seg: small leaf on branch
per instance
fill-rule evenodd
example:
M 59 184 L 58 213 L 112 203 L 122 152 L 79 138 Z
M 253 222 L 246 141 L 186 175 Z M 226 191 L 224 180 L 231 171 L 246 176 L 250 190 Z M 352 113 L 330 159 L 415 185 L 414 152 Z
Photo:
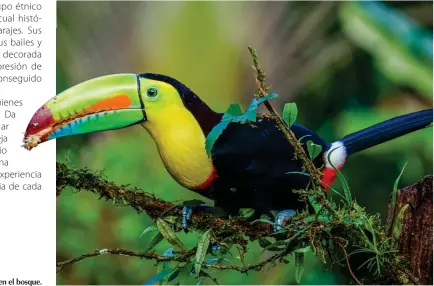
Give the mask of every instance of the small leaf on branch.
M 240 104 L 236 103 L 232 103 L 228 108 L 222 118 L 222 120 L 226 120 L 232 117 L 239 116 L 243 114 L 242 108 L 241 108 Z
M 158 229 L 154 226 L 148 226 L 142 233 L 140 236 L 140 238 L 147 233 L 153 231 L 157 230 Z
M 322 146 L 314 143 L 312 142 L 314 141 L 310 140 L 307 143 L 307 147 L 310 159 L 313 160 L 320 154 L 322 150 Z
M 263 248 L 265 248 L 272 244 L 272 242 L 265 238 L 259 238 L 258 241 L 259 245 Z
M 288 103 L 286 104 L 285 104 L 283 112 L 283 118 L 286 124 L 290 127 L 295 123 L 297 117 L 298 111 L 298 109 L 296 103 Z
M 161 242 L 164 238 L 164 236 L 159 232 L 158 232 L 153 239 L 147 249 L 147 251 L 150 251 Z
M 242 110 L 239 104 L 234 103 L 229 106 L 222 118 L 222 121 L 215 126 L 213 128 L 210 132 L 206 138 L 205 146 L 208 156 L 210 156 L 214 145 L 217 140 L 230 123 L 235 122 L 243 123 L 248 122 L 256 122 L 257 110 L 260 104 L 270 99 L 279 96 L 275 93 L 271 93 L 261 98 L 253 98 L 245 113 L 242 113 Z
M 174 270 L 170 268 L 168 268 L 166 269 L 154 276 L 150 279 L 146 281 L 143 285 L 152 285 L 157 282 L 164 278 L 164 277 L 169 274 Z
M 300 284 L 301 279 L 304 271 L 304 253 L 297 253 L 296 251 L 295 256 L 295 278 L 297 283 Z
M 311 247 L 310 245 L 308 246 L 294 250 L 295 253 L 306 253 L 310 251 L 311 251 Z
M 398 189 L 398 184 L 401 177 L 407 164 L 407 162 L 406 162 L 403 167 L 399 175 L 395 181 L 394 183 L 391 200 L 391 214 L 390 219 L 387 226 L 387 230 L 388 230 L 392 227 L 394 214 L 395 214 L 396 202 L 397 195 Z
M 200 273 L 201 267 L 203 262 L 204 262 L 206 255 L 210 242 L 211 234 L 211 230 L 207 230 L 207 231 L 203 233 L 201 237 L 197 246 L 196 257 L 195 267 L 195 271 L 197 274 Z
M 402 231 L 403 221 L 404 215 L 409 205 L 410 204 L 405 204 L 401 209 L 398 214 L 395 220 L 395 223 L 393 229 L 393 246 L 395 249 L 396 243 L 398 241 Z
M 174 231 L 168 223 L 164 220 L 160 218 L 158 218 L 157 221 L 157 227 L 162 235 L 169 241 L 172 245 L 184 250 L 185 248 L 181 241 L 179 240 Z
M 240 216 L 245 218 L 249 218 L 250 217 L 254 214 L 255 210 L 251 208 L 241 208 L 240 211 Z

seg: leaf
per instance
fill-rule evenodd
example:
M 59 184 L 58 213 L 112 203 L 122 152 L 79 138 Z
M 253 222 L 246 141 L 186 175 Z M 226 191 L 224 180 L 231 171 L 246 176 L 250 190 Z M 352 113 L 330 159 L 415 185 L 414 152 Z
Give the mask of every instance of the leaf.
M 147 233 L 158 229 L 154 226 L 148 226 L 142 233 L 140 236 L 140 238 Z
M 170 274 L 171 275 L 167 277 L 167 282 L 170 282 L 177 278 L 180 273 L 181 272 L 179 267 L 178 267 Z
M 170 274 L 173 270 L 174 269 L 168 268 L 164 270 L 151 278 L 144 283 L 143 285 L 152 285 L 157 282 L 164 278 L 166 275 Z
M 203 233 L 202 235 L 197 246 L 196 257 L 195 268 L 194 268 L 196 273 L 199 274 L 201 269 L 202 264 L 204 261 L 210 242 L 211 235 L 211 231 L 210 229 Z
M 295 253 L 295 278 L 297 283 L 300 284 L 301 279 L 304 271 L 304 253 Z
M 264 251 L 266 250 L 269 251 L 280 251 L 284 249 L 289 241 L 289 239 L 284 239 L 286 240 L 280 240 L 273 243 L 264 248 L 263 252 Z
M 151 250 L 162 241 L 164 237 L 163 236 L 160 232 L 153 238 L 153 239 L 147 249 L 147 251 L 150 251 Z
M 234 243 L 232 239 L 228 237 L 229 238 L 222 239 L 224 240 L 220 242 L 221 250 L 220 249 L 221 254 L 225 254 L 229 252 L 232 247 Z
M 268 246 L 272 244 L 272 242 L 265 238 L 259 238 L 258 240 L 259 244 L 262 248 L 266 248 Z
M 240 122 L 247 121 L 256 122 L 257 108 L 258 110 L 259 105 L 266 101 L 270 99 L 279 96 L 275 93 L 271 93 L 263 97 L 257 98 L 252 99 L 252 100 L 246 111 L 236 122 Z
M 289 103 L 285 104 L 283 112 L 283 118 L 286 124 L 290 127 L 295 123 L 297 117 L 298 109 L 296 103 Z
M 301 143 L 302 143 L 302 141 L 304 138 L 311 137 L 311 135 L 305 135 L 301 137 L 297 140 Z
M 408 162 L 406 162 L 403 167 L 399 175 L 395 181 L 394 184 L 392 193 L 391 204 L 391 219 L 389 220 L 387 230 L 388 230 L 392 227 L 393 219 L 395 212 L 396 204 L 396 200 L 398 188 L 398 184 L 401 177 Z
M 312 142 L 314 141 L 310 140 L 308 141 L 307 142 L 307 147 L 310 159 L 313 160 L 320 154 L 322 150 L 322 146 L 314 143 Z
M 222 120 L 227 120 L 233 117 L 239 116 L 243 114 L 243 112 L 240 105 L 237 103 L 232 103 L 228 108 L 222 118 Z
M 310 245 L 303 248 L 300 248 L 293 251 L 296 253 L 306 253 L 310 251 L 311 250 L 311 246 Z
M 181 241 L 178 238 L 173 230 L 167 222 L 160 218 L 158 218 L 157 221 L 157 227 L 162 235 L 173 245 L 179 248 L 184 250 L 185 248 Z
M 249 218 L 250 217 L 254 214 L 255 210 L 251 208 L 241 208 L 240 211 L 240 216 L 245 218 Z
M 252 222 L 250 223 L 253 224 L 256 222 L 269 223 L 267 224 L 275 225 L 275 222 L 273 222 L 269 220 L 264 218 L 260 218 L 260 219 L 255 220 Z
M 314 209 L 315 213 L 319 213 L 322 208 L 321 204 L 319 204 L 314 195 L 309 195 L 308 198 L 310 203 Z
M 206 138 L 205 145 L 206 151 L 209 157 L 210 156 L 215 143 L 219 137 L 231 122 L 245 122 L 247 121 L 256 122 L 257 109 L 260 104 L 267 100 L 278 96 L 276 93 L 272 93 L 260 98 L 254 98 L 248 107 L 246 112 L 242 115 L 242 110 L 239 104 L 235 103 L 230 105 L 223 116 L 221 122 L 214 126 Z
M 166 269 L 168 268 L 170 263 L 166 261 L 163 262 L 159 264 L 158 263 L 157 273 L 161 273 L 162 272 Z M 173 255 L 173 248 L 168 248 L 163 254 L 163 256 L 168 257 L 174 256 Z M 160 279 L 159 284 L 162 285 L 166 285 L 168 281 L 168 277 L 167 276 L 162 279 Z
M 288 172 L 285 174 L 296 174 L 305 176 L 310 177 L 310 174 L 302 172 L 296 171 L 291 171 L 293 172 Z
M 223 121 L 214 126 L 213 128 L 210 132 L 206 138 L 205 146 L 208 157 L 209 156 L 211 155 L 211 152 L 214 145 L 218 138 L 229 124 L 231 122 L 227 121 Z
M 393 248 L 395 248 L 396 242 L 398 241 L 402 231 L 402 229 L 404 214 L 409 205 L 410 204 L 405 204 L 401 209 L 398 214 L 395 220 L 395 223 L 393 228 L 393 232 L 392 232 L 394 240 L 393 244 Z
M 205 264 L 211 264 L 215 262 L 220 260 L 220 258 L 214 258 L 216 257 L 212 258 L 211 258 L 206 261 L 205 260 Z
M 178 281 L 179 281 L 181 285 L 185 285 L 187 284 L 186 281 L 188 281 L 192 275 L 193 270 L 193 266 L 194 267 L 192 262 L 190 262 L 180 269 L 179 277 Z

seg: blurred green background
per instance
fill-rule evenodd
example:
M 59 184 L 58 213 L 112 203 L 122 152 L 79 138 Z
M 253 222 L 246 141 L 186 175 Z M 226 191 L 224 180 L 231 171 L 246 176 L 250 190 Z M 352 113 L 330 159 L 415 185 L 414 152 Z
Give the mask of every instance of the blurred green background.
M 280 95 L 273 103 L 280 111 L 286 102 L 295 101 L 299 109 L 298 122 L 307 126 L 330 141 L 393 116 L 432 107 L 432 2 L 111 2 L 66 2 L 58 2 L 57 43 L 57 92 L 61 91 L 85 80 L 106 74 L 128 72 L 152 72 L 170 75 L 185 83 L 215 110 L 222 111 L 235 100 L 245 106 L 251 100 L 254 87 L 248 44 L 256 48 L 273 90 Z M 108 179 L 120 184 L 132 184 L 171 202 L 201 197 L 177 185 L 164 168 L 153 141 L 140 126 L 57 140 L 57 159 L 63 162 L 68 158 L 70 164 L 95 170 L 105 170 Z M 123 248 L 141 252 L 149 243 L 153 236 L 139 237 L 144 229 L 154 223 L 145 215 L 138 215 L 133 209 L 116 207 L 110 202 L 101 201 L 93 194 L 64 192 L 57 200 L 57 260 L 61 261 L 100 248 Z M 433 171 L 432 127 L 360 153 L 350 159 L 343 171 L 358 202 L 370 212 L 379 212 L 384 219 L 388 196 L 403 164 L 409 161 L 399 186 L 411 184 Z M 141 284 L 158 272 L 154 262 L 119 256 L 104 255 L 69 266 L 57 274 L 57 284 Z M 291 263 L 248 273 L 208 271 L 222 284 L 295 284 L 293 258 Z M 346 270 L 322 271 L 326 267 L 313 256 L 308 256 L 302 284 L 344 284 L 349 281 Z M 267 257 L 270 253 L 261 254 L 257 243 L 251 243 L 246 263 L 254 263 Z M 181 240 L 188 246 L 195 246 L 200 233 L 180 234 Z M 161 254 L 170 246 L 162 242 L 156 249 Z M 235 254 L 231 263 L 240 263 Z M 211 280 L 205 279 L 202 284 L 214 284 Z M 189 283 L 197 284 L 193 278 Z

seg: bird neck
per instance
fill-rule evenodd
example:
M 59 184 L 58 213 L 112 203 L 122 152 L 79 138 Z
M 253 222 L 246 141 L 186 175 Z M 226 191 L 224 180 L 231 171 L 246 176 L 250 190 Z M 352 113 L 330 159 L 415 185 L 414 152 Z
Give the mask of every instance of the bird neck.
M 208 157 L 205 148 L 205 136 L 201 126 L 193 115 L 188 109 L 175 106 L 165 108 L 159 115 L 157 120 L 151 119 L 143 124 L 155 141 L 162 160 L 167 170 L 178 183 L 187 188 L 193 190 L 198 190 L 203 189 L 215 174 L 211 158 Z

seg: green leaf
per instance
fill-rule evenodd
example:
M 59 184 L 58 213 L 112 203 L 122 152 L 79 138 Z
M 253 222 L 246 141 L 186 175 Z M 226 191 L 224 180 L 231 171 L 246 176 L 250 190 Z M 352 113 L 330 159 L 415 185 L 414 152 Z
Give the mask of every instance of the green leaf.
M 283 112 L 283 118 L 286 124 L 290 127 L 295 123 L 297 117 L 298 109 L 296 103 L 289 103 L 285 104 Z
M 219 245 L 221 248 L 220 252 L 223 254 L 227 254 L 230 250 L 232 247 L 234 243 L 232 239 L 228 237 L 228 238 L 223 239 L 223 241 L 221 241 Z
M 206 138 L 205 146 L 206 150 L 208 156 L 211 156 L 211 152 L 214 145 L 218 138 L 223 132 L 230 122 L 228 121 L 223 121 L 214 126 L 213 128 L 210 132 Z
M 314 209 L 315 213 L 319 213 L 322 208 L 323 207 L 319 204 L 314 195 L 309 195 L 308 198 L 310 203 Z
M 396 204 L 396 200 L 398 188 L 398 184 L 401 177 L 408 162 L 406 162 L 403 167 L 399 175 L 395 181 L 394 184 L 392 193 L 391 204 L 391 218 L 388 223 L 387 230 L 388 230 L 392 227 L 393 219 L 395 212 Z
M 289 241 L 289 239 L 284 239 L 286 240 L 280 240 L 273 243 L 264 248 L 263 252 L 264 251 L 266 250 L 269 251 L 281 251 L 285 249 L 287 244 Z
M 157 227 L 162 235 L 169 241 L 172 245 L 184 250 L 185 248 L 181 241 L 179 240 L 174 231 L 171 227 L 167 222 L 160 218 L 158 218 L 157 221 Z
M 295 253 L 295 278 L 297 283 L 300 284 L 301 279 L 304 271 L 304 253 Z
M 275 93 L 271 93 L 266 96 L 252 99 L 252 100 L 246 111 L 244 115 L 240 116 L 235 122 L 242 122 L 247 121 L 256 122 L 257 108 L 258 110 L 259 105 L 266 101 L 270 99 L 279 96 Z
M 167 277 L 167 282 L 170 282 L 177 278 L 180 273 L 181 272 L 180 267 L 176 267 L 174 271 Z
M 232 103 L 228 108 L 222 118 L 222 120 L 230 120 L 231 117 L 234 117 L 239 116 L 243 114 L 243 112 L 240 105 L 237 103 Z
M 147 233 L 158 229 L 154 226 L 148 226 L 142 233 L 140 236 L 140 238 Z
M 344 191 L 345 198 L 348 205 L 351 206 L 352 204 L 352 197 L 350 189 L 348 184 L 345 178 L 339 170 L 339 169 L 336 168 L 331 161 L 331 156 L 334 151 L 340 147 L 337 147 L 329 152 L 327 160 L 334 170 L 338 176 L 339 179 L 343 187 Z
M 194 270 L 195 268 L 195 273 L 199 274 L 201 269 L 201 266 L 204 261 L 210 242 L 211 234 L 211 230 L 208 230 L 204 233 L 203 233 L 201 237 L 197 246 L 196 256 L 196 260 Z
M 167 269 L 168 267 L 169 269 L 169 262 L 165 261 L 166 262 L 159 263 L 157 269 L 157 273 L 161 273 Z M 168 277 L 170 276 L 166 276 L 159 280 L 159 285 L 166 285 L 168 282 Z
M 288 172 L 285 174 L 296 174 L 305 176 L 310 177 L 310 174 L 302 172 L 296 171 L 291 171 L 293 172 Z
M 396 244 L 397 240 L 398 241 L 402 231 L 402 229 L 404 214 L 409 205 L 410 204 L 405 204 L 401 209 L 398 214 L 395 220 L 395 223 L 393 228 L 393 232 L 392 232 L 394 240 L 393 243 L 393 248 L 395 248 Z
M 301 143 L 302 143 L 302 141 L 304 138 L 311 137 L 311 135 L 305 135 L 301 137 L 297 140 Z
M 164 237 L 163 236 L 160 232 L 158 232 L 151 242 L 147 249 L 147 251 L 150 251 L 151 250 L 162 241 Z
M 278 96 L 278 94 L 272 93 L 260 98 L 254 98 L 248 107 L 246 112 L 242 115 L 242 110 L 239 104 L 234 103 L 229 106 L 222 118 L 222 121 L 215 126 L 213 128 L 206 138 L 205 146 L 208 156 L 210 156 L 214 145 L 218 138 L 223 132 L 231 122 L 244 122 L 248 121 L 252 122 L 256 122 L 256 118 L 257 110 L 258 106 L 267 100 Z
M 316 217 L 316 215 L 312 215 L 307 217 L 303 220 L 307 223 L 309 223 L 314 221 Z
M 276 223 L 264 218 L 260 218 L 260 219 L 255 220 L 252 222 L 250 223 L 253 224 L 256 222 L 261 222 L 270 224 L 274 225 Z
M 251 217 L 254 213 L 255 212 L 254 209 L 248 208 L 241 208 L 240 211 L 240 216 L 246 218 L 247 218 Z
M 293 251 L 296 253 L 306 253 L 310 251 L 311 250 L 311 246 L 310 245 L 303 248 L 300 248 Z
M 170 268 L 168 268 L 154 276 L 150 279 L 146 281 L 143 285 L 152 285 L 157 282 L 164 278 L 164 277 L 172 272 L 172 269 Z
M 265 248 L 272 244 L 272 242 L 265 238 L 260 238 L 258 239 L 259 245 L 263 248 Z
M 322 150 L 322 146 L 314 143 L 312 142 L 314 141 L 310 140 L 308 141 L 307 142 L 307 147 L 310 159 L 313 160 L 320 154 Z

